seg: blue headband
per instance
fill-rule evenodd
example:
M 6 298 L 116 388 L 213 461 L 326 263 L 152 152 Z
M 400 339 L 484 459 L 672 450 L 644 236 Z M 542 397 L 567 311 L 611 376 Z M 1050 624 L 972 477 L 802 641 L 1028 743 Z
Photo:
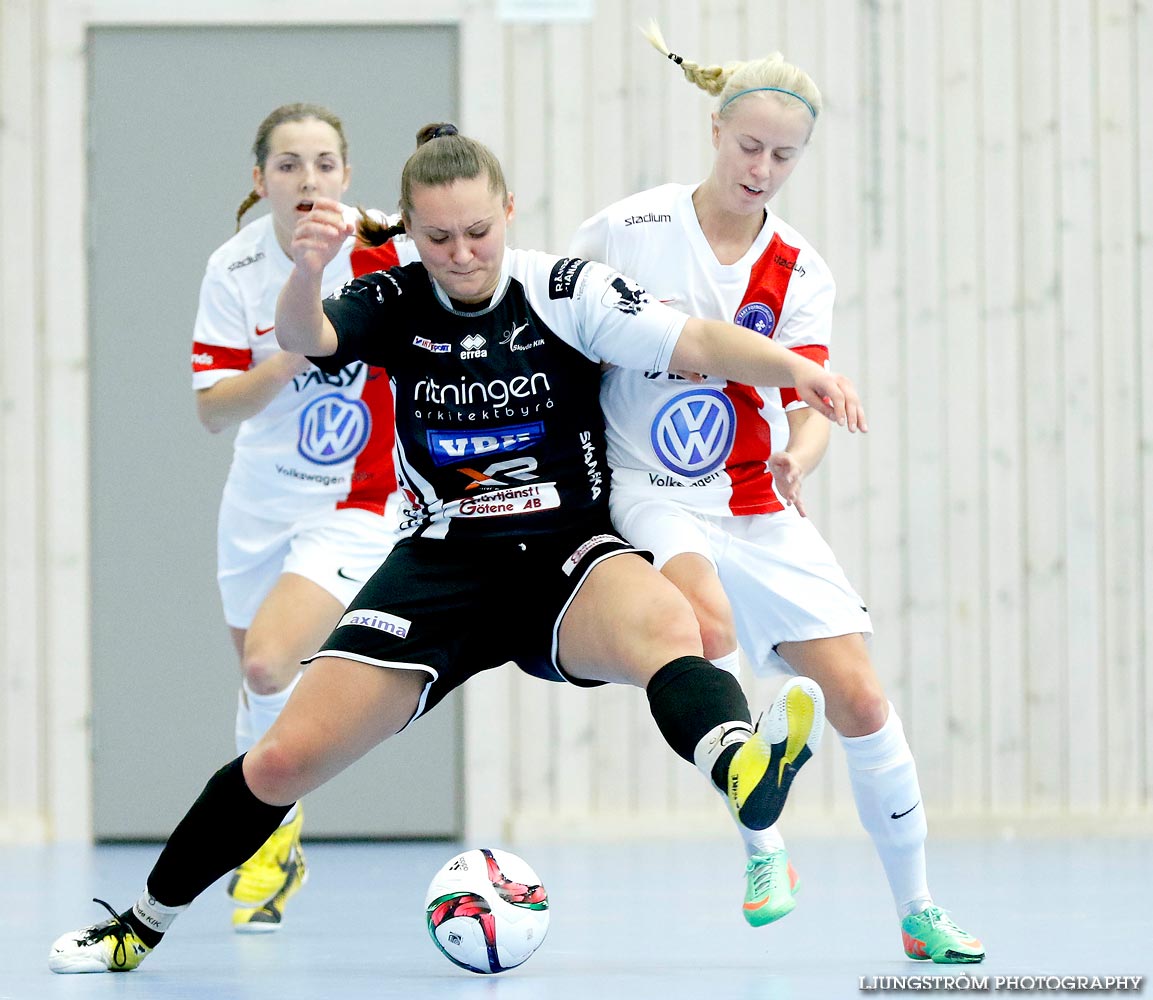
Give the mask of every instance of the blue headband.
M 810 102 L 806 98 L 795 92 L 784 88 L 774 87 L 757 87 L 739 91 L 728 98 L 721 106 L 719 110 L 723 111 L 726 106 L 736 99 L 747 94 L 760 91 L 770 91 L 783 93 L 793 97 L 801 101 L 809 111 L 813 118 L 816 119 L 817 113 Z

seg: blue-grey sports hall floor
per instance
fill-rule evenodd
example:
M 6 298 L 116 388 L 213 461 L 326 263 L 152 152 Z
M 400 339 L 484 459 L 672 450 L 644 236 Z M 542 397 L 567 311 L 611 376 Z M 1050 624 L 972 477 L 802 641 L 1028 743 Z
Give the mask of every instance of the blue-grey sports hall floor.
M 930 859 L 933 890 L 960 923 L 983 939 L 989 956 L 981 966 L 937 966 L 905 960 L 879 865 L 865 840 L 809 839 L 791 845 L 802 883 L 796 911 L 775 925 L 757 930 L 745 926 L 739 910 L 743 888 L 739 847 L 728 843 L 536 844 L 515 847 L 537 870 L 552 895 L 552 922 L 547 941 L 525 966 L 496 977 L 476 976 L 454 967 L 435 950 L 424 929 L 422 907 L 427 880 L 459 846 L 445 843 L 311 844 L 311 882 L 289 907 L 287 923 L 277 935 L 234 936 L 222 887 L 214 886 L 182 917 L 162 947 L 132 974 L 58 977 L 47 971 L 46 955 L 56 935 L 101 918 L 90 898 L 98 895 L 120 909 L 130 904 L 157 852 L 157 846 L 0 848 L 0 1000 L 69 997 L 313 1000 L 396 997 L 494 1000 L 641 999 L 818 1000 L 881 995 L 886 976 L 988 976 L 987 993 L 998 992 L 996 977 L 1143 976 L 1153 971 L 1153 841 L 1146 839 L 951 839 L 935 834 Z

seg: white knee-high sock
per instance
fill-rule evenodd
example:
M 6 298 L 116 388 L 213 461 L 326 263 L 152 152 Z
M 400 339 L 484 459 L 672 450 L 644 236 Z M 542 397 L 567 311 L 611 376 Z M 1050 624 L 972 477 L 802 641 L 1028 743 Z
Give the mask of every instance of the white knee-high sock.
M 727 671 L 739 680 L 740 674 L 740 657 L 739 650 L 733 650 L 732 652 L 723 656 L 715 658 L 710 661 L 719 668 Z
M 738 824 L 745 846 L 747 856 L 751 858 L 754 855 L 766 855 L 785 848 L 785 843 L 777 823 L 763 830 L 753 830 Z
M 242 688 L 239 694 L 235 732 L 237 753 L 246 754 L 264 735 L 276 720 L 302 675 L 299 671 L 284 690 L 268 695 L 254 694 L 246 683 L 242 681 Z M 282 822 L 282 826 L 295 818 L 299 806 L 294 805 Z
M 927 883 L 924 843 L 927 835 L 927 822 L 914 760 L 897 713 L 890 702 L 887 721 L 877 732 L 859 737 L 841 737 L 848 761 L 851 783 L 860 820 L 873 841 L 885 871 L 899 916 L 919 912 L 932 902 Z

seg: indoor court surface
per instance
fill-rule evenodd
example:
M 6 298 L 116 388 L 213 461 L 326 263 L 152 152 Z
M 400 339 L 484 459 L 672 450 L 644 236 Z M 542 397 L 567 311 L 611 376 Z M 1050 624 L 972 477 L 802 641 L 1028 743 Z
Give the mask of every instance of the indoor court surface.
M 778 923 L 755 931 L 741 919 L 742 861 L 738 845 L 723 842 L 523 844 L 509 846 L 536 869 L 551 894 L 552 916 L 548 939 L 523 967 L 485 978 L 457 969 L 437 952 L 424 929 L 422 908 L 427 881 L 461 845 L 447 842 L 306 843 L 311 872 L 307 888 L 292 901 L 279 934 L 245 937 L 232 934 L 222 881 L 203 895 L 138 971 L 126 974 L 56 976 L 46 969 L 48 949 L 57 935 L 101 919 L 102 909 L 88 900 L 97 895 L 121 910 L 130 905 L 158 851 L 158 845 L 7 847 L 0 853 L 4 898 L 0 1000 L 70 997 L 313 1000 L 380 997 L 581 1000 L 699 1000 L 802 1000 L 880 995 L 885 976 L 988 976 L 987 993 L 997 993 L 996 976 L 1143 976 L 1153 971 L 1153 842 L 1147 839 L 950 839 L 938 824 L 930 840 L 930 881 L 939 901 L 961 925 L 983 939 L 989 958 L 980 966 L 937 966 L 905 960 L 889 896 L 870 844 L 861 839 L 800 839 L 790 849 L 802 883 L 796 911 Z

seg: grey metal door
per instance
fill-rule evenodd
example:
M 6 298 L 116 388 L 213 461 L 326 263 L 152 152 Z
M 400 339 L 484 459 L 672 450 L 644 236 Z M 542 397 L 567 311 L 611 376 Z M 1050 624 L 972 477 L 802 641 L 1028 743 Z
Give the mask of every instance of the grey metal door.
M 228 435 L 210 436 L 197 423 L 190 381 L 190 343 L 200 281 L 208 254 L 233 233 L 235 208 L 250 189 L 250 146 L 261 118 L 279 104 L 307 100 L 331 107 L 344 120 L 353 170 L 348 201 L 392 210 L 396 203 L 400 170 L 422 123 L 456 118 L 458 33 L 443 26 L 95 28 L 90 34 L 88 259 L 90 267 L 93 659 L 94 831 L 103 840 L 165 837 L 215 769 L 235 755 L 232 732 L 239 673 L 215 587 L 215 520 L 231 451 Z M 455 836 L 460 831 L 461 710 L 456 697 L 308 798 L 305 836 Z

